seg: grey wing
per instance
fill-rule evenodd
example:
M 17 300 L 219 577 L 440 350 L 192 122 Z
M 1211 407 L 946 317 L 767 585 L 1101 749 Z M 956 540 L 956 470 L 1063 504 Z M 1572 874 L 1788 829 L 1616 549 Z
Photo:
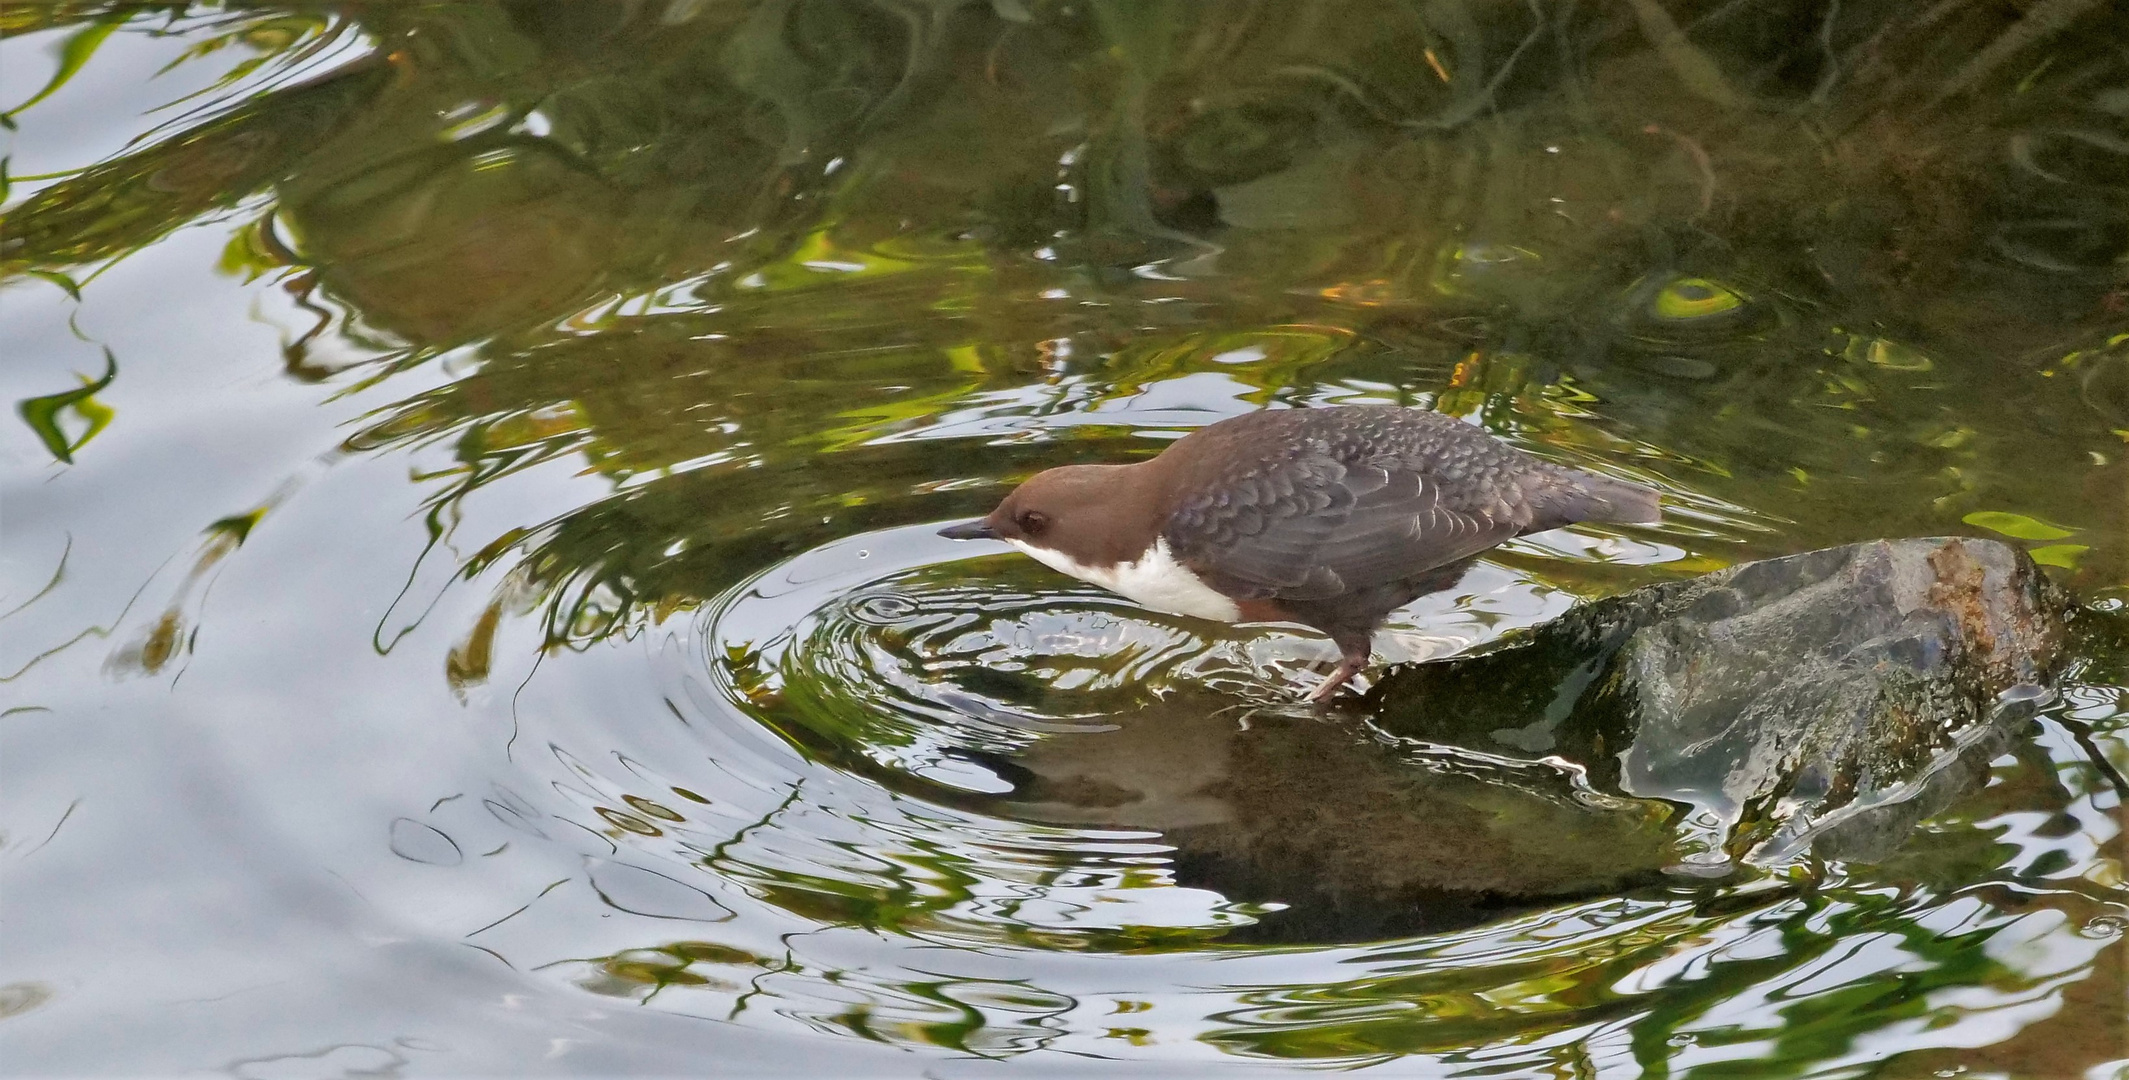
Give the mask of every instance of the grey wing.
M 1182 506 L 1171 517 L 1166 534 L 1178 557 L 1222 591 L 1242 599 L 1316 600 L 1409 579 L 1483 552 L 1513 537 L 1529 525 L 1528 515 L 1503 504 L 1495 515 L 1468 505 L 1452 506 L 1438 479 L 1391 459 L 1345 463 L 1327 455 L 1297 458 L 1221 486 L 1220 493 Z

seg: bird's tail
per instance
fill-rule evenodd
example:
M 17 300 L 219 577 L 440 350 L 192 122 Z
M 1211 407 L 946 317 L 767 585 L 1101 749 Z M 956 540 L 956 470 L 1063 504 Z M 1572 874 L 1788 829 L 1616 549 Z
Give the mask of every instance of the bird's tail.
M 1647 487 L 1574 470 L 1563 470 L 1564 480 L 1550 509 L 1560 524 L 1579 522 L 1652 523 L 1662 519 L 1658 491 Z

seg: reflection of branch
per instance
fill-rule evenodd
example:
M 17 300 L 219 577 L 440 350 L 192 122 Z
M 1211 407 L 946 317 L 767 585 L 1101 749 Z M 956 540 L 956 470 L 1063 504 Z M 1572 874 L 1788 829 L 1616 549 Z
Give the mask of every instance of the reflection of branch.
M 1738 109 L 1746 103 L 1728 84 L 1719 68 L 1706 53 L 1691 43 L 1684 32 L 1657 0 L 1628 0 L 1644 33 L 1657 54 L 1693 95 L 1728 109 Z
M 440 546 L 449 551 L 448 540 L 457 523 L 460 503 L 453 498 L 432 503 L 425 519 L 428 540 L 409 568 L 405 581 L 386 608 L 372 632 L 372 648 L 380 656 L 388 655 L 398 642 L 418 628 L 435 609 L 452 583 L 463 577 L 461 568 L 454 567 L 444 586 L 433 595 L 418 615 L 386 640 L 387 627 L 396 611 L 418 584 L 423 565 Z M 445 518 L 448 511 L 451 519 L 447 524 Z
M 790 792 L 782 802 L 755 821 L 740 828 L 729 838 L 712 847 L 705 855 L 705 862 L 714 868 L 727 858 L 727 849 L 742 842 L 748 833 L 767 826 L 799 799 L 804 781 L 802 777 L 792 782 Z
M 1321 64 L 1286 64 L 1267 73 L 1271 78 L 1286 77 L 1316 80 L 1326 83 L 1338 92 L 1343 94 L 1379 122 L 1391 124 L 1403 122 L 1394 108 L 1388 108 L 1376 101 L 1370 90 L 1350 77 Z M 1437 64 L 1429 50 L 1429 61 Z
M 91 636 L 106 640 L 122 624 L 133 606 L 162 571 L 177 556 L 173 555 L 158 566 L 129 598 L 125 605 L 108 626 L 91 625 L 65 641 L 31 658 L 20 668 L 11 673 L 0 676 L 0 683 L 10 682 L 21 677 L 42 661 Z
M 518 710 L 521 696 L 548 654 L 548 650 L 543 647 L 535 651 L 534 659 L 531 668 L 513 693 L 511 701 L 512 733 L 505 747 L 506 760 L 513 760 L 514 743 L 518 739 L 521 728 L 521 722 Z
M 2043 0 L 2025 12 L 2020 20 L 1993 40 L 1949 78 L 1929 103 L 1934 106 L 1971 89 L 2017 53 L 2057 35 L 2091 10 L 2100 6 L 2103 0 Z
M 1822 21 L 1819 36 L 1820 49 L 1824 55 L 1825 69 L 1811 96 L 1811 101 L 1819 106 L 1825 104 L 1834 86 L 1838 83 L 1841 71 L 1841 61 L 1834 44 L 1834 34 L 1840 11 L 1840 0 L 1827 0 L 1827 11 Z
M 0 113 L 0 124 L 13 131 L 15 116 L 48 98 L 61 89 L 82 69 L 105 40 L 134 14 L 130 11 L 120 8 L 107 11 L 92 22 L 71 34 L 58 45 L 59 65 L 43 88 L 21 103 Z
M 2063 727 L 2103 779 L 2109 783 L 2122 803 L 2129 803 L 2129 782 L 2104 754 L 2093 739 L 2090 725 L 2066 715 L 2056 715 L 2051 717 Z
M 5 612 L 0 612 L 0 622 L 12 617 L 52 592 L 63 580 L 67 561 L 71 554 L 72 536 L 70 529 L 65 535 L 65 540 L 61 555 L 51 577 L 45 586 L 26 600 Z
M 68 806 L 45 839 L 34 847 L 23 853 L 22 858 L 26 858 L 34 854 L 50 843 L 83 800 L 77 797 Z
M 317 317 L 315 325 L 283 348 L 285 372 L 292 377 L 307 383 L 321 383 L 335 372 L 310 366 L 307 361 L 310 343 L 333 325 L 333 313 L 316 302 L 314 295 L 318 286 L 317 273 L 313 270 L 289 278 L 284 286 L 295 306 Z M 275 228 L 276 209 L 269 209 L 253 231 L 271 256 L 288 266 L 302 265 L 305 260 L 280 239 Z
M 1667 135 L 1674 139 L 1692 161 L 1700 175 L 1700 204 L 1694 220 L 1712 210 L 1716 181 L 1710 156 L 1698 142 L 1687 135 L 1666 129 L 1652 122 L 1644 127 L 1643 133 L 1653 135 Z
M 1457 126 L 1477 115 L 1493 103 L 1497 93 L 1523 54 L 1542 37 L 1548 25 L 1538 0 L 1526 0 L 1536 24 L 1505 60 L 1500 68 L 1480 91 L 1429 120 L 1410 122 L 1412 126 L 1429 129 L 1444 129 Z M 1438 75 L 1442 72 L 1439 62 L 1429 52 L 1428 59 Z
M 513 972 L 517 970 L 513 964 L 501 954 L 490 948 L 468 942 L 461 942 L 466 946 L 494 957 Z
M 903 22 L 908 38 L 901 78 L 870 110 L 860 123 L 860 130 L 879 128 L 894 118 L 913 95 L 919 81 L 931 66 L 939 43 L 946 35 L 946 24 L 961 4 L 934 5 L 928 13 L 890 5 L 880 5 Z
M 475 930 L 463 935 L 464 938 L 470 938 L 495 927 L 523 912 L 554 889 L 574 879 L 564 878 L 548 885 L 530 901 L 509 913 Z

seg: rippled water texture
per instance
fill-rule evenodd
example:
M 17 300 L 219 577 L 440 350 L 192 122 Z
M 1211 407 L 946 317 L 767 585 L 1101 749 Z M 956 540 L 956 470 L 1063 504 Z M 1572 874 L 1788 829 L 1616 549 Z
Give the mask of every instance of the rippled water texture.
M 226 1072 L 244 1078 L 444 1073 L 935 1075 L 1384 1066 L 1398 1076 L 2118 1076 L 2128 1067 L 2121 812 L 2129 739 L 2129 15 L 2110 2 L 1416 0 L 1411 3 L 956 0 L 6 5 L 0 16 L 6 183 L 0 230 L 0 808 L 0 1067 L 14 1074 Z M 1666 523 L 1542 534 L 1493 552 L 1460 587 L 1400 611 L 1377 647 L 1392 662 L 1484 649 L 1587 599 L 1756 559 L 1882 536 L 1969 534 L 2022 544 L 2082 606 L 2061 691 L 1972 790 L 1875 865 L 1803 858 L 1706 881 L 1669 872 L 1692 854 L 1680 804 L 1603 790 L 1572 762 L 1475 755 L 1297 699 L 1335 652 L 1310 632 L 1155 615 L 991 545 L 935 536 L 1043 466 L 1146 457 L 1187 430 L 1244 410 L 1384 401 L 1458 415 L 1540 455 L 1663 487 Z

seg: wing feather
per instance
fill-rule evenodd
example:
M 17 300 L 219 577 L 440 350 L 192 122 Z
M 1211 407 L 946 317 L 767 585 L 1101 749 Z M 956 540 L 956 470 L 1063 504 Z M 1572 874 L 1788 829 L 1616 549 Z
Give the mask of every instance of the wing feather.
M 1267 466 L 1212 495 L 1183 505 L 1173 514 L 1167 535 L 1178 556 L 1222 591 L 1241 598 L 1295 601 L 1318 600 L 1413 578 L 1480 553 L 1516 535 L 1529 521 L 1504 504 L 1498 517 L 1478 507 L 1447 505 L 1444 486 L 1417 464 L 1392 457 L 1343 463 L 1327 451 L 1301 454 Z

